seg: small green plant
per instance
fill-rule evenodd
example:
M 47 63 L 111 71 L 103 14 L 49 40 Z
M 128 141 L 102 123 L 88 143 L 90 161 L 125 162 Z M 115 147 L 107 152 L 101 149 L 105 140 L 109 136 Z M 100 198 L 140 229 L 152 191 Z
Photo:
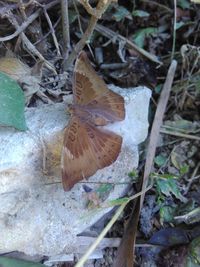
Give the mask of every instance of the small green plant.
M 11 78 L 7 75 L 1 72 L 0 73 L 0 125 L 5 126 L 10 126 L 14 127 L 19 130 L 24 131 L 27 129 L 24 113 L 25 100 L 23 91 L 22 90 L 16 81 Z

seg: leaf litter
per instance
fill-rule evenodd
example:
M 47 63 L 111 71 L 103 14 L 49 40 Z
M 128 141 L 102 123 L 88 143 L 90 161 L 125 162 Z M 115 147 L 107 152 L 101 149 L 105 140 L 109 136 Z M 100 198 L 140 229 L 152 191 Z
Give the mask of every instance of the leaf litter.
M 123 265 L 123 260 L 127 258 L 130 266 L 151 266 L 199 266 L 199 252 L 200 244 L 199 239 L 200 175 L 199 165 L 200 123 L 200 87 L 199 12 L 200 6 L 197 1 L 177 1 L 176 18 L 174 23 L 174 3 L 167 1 L 149 1 L 143 0 L 138 2 L 128 1 L 120 1 L 111 4 L 96 25 L 90 42 L 85 43 L 90 51 L 100 47 L 100 55 L 104 58 L 100 64 L 96 64 L 97 68 L 109 83 L 113 82 L 117 85 L 124 86 L 149 85 L 152 89 L 152 101 L 150 109 L 150 126 L 152 133 L 150 137 L 148 152 L 144 149 L 141 156 L 137 181 L 134 180 L 133 186 L 128 193 L 128 197 L 141 190 L 141 177 L 144 177 L 143 188 L 147 186 L 149 176 L 153 177 L 154 187 L 146 193 L 144 200 L 143 207 L 139 207 L 138 200 L 130 203 L 116 223 L 117 231 L 115 226 L 109 230 L 107 237 L 122 237 L 123 229 L 128 229 L 124 236 L 121 256 L 117 256 L 115 248 L 107 248 L 104 259 L 91 261 L 91 266 L 113 266 L 113 259 L 120 259 Z M 8 58 L 7 51 L 12 52 L 17 63 L 21 62 L 21 67 L 15 67 L 19 74 L 15 79 L 21 86 L 25 93 L 26 105 L 35 106 L 50 102 L 56 102 L 63 101 L 65 95 L 71 93 L 71 83 L 72 69 L 63 69 L 64 47 L 68 47 L 63 41 L 62 36 L 60 14 L 60 6 L 58 1 L 47 1 L 43 0 L 37 5 L 35 1 L 26 2 L 5 1 L 0 4 L 1 34 L 1 60 Z M 72 47 L 76 45 L 85 30 L 89 15 L 80 4 L 75 6 L 69 2 L 69 10 L 70 20 L 69 28 Z M 164 89 L 164 84 L 170 64 L 173 40 L 175 49 L 174 58 L 178 63 L 169 99 L 166 107 L 160 99 Z M 108 192 L 105 188 L 92 194 L 88 197 L 90 201 L 101 205 L 101 200 Z M 153 237 L 160 240 L 160 249 L 155 245 L 148 246 Z M 12 70 L 12 65 L 8 62 L 6 66 L 7 72 L 3 63 L 5 73 L 12 72 L 11 77 L 16 74 Z M 120 200 L 114 200 L 113 205 L 122 205 L 127 198 Z M 158 121 L 152 126 L 153 116 Z M 184 244 L 185 233 L 189 241 Z M 174 25 L 176 36 L 171 32 Z M 34 65 L 38 66 L 38 71 L 34 71 Z M 168 241 L 168 248 L 162 248 Z M 133 247 L 135 241 L 135 254 Z M 45 14 L 43 7 L 47 10 Z M 145 158 L 146 165 L 144 170 Z

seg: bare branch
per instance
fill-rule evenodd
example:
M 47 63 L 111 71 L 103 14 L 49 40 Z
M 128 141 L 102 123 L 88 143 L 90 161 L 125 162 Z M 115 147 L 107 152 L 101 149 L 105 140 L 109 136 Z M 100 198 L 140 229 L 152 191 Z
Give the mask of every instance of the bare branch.
M 0 42 L 8 41 L 16 37 L 28 27 L 40 14 L 41 12 L 41 10 L 38 10 L 30 16 L 29 15 L 28 19 L 21 24 L 14 33 L 8 36 L 2 37 L 0 37 Z M 6 16 L 7 18 L 7 15 Z
M 59 46 L 55 33 L 55 31 L 49 16 L 46 10 L 46 8 L 44 8 L 44 12 L 47 22 L 48 22 L 52 37 L 57 51 L 57 55 L 60 56 L 61 56 L 61 52 L 60 51 Z
M 42 61 L 43 61 L 47 68 L 48 68 L 56 74 L 57 73 L 53 65 L 44 58 L 43 56 L 30 41 L 24 33 L 22 32 L 20 35 L 22 39 L 23 43 L 27 49 L 30 53 L 36 56 Z M 16 19 L 12 13 L 11 11 L 7 17 L 11 24 L 18 30 L 20 27 Z
M 66 65 L 65 66 L 67 70 L 70 67 L 77 56 L 84 47 L 87 42 L 89 41 L 92 34 L 94 30 L 97 23 L 99 16 L 100 18 L 111 2 L 116 2 L 116 0 L 99 0 L 99 1 L 96 8 L 94 12 L 95 14 L 96 15 L 92 14 L 92 15 L 87 28 L 81 39 L 76 45 L 66 61 Z M 88 0 L 79 1 L 83 4 L 87 11 L 88 5 L 89 5 Z
M 64 60 L 64 70 L 66 70 L 66 60 L 64 59 L 68 58 L 68 56 L 70 48 L 70 31 L 69 22 L 68 5 L 68 0 L 63 0 L 61 1 L 62 19 L 62 24 L 63 36 L 63 40 L 64 46 L 63 44 Z

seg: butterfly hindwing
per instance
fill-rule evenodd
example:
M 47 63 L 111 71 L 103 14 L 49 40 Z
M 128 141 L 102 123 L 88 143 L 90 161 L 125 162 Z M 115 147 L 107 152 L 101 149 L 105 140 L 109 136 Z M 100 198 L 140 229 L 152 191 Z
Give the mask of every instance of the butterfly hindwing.
M 99 169 L 103 168 L 110 165 L 111 164 L 116 160 L 119 154 L 121 148 L 122 140 L 121 136 L 107 130 L 102 129 L 98 129 L 98 128 L 90 124 L 87 124 L 86 127 L 87 132 L 89 137 L 89 141 L 94 154 L 95 155 L 97 164 Z
M 68 190 L 72 188 L 77 182 L 94 174 L 97 170 L 108 166 L 115 161 L 119 153 L 121 148 L 122 138 L 118 135 L 114 133 L 107 131 L 99 129 L 92 125 L 87 123 L 81 122 L 80 119 L 73 116 L 70 121 L 69 125 L 66 129 L 62 154 L 62 174 L 63 184 L 64 190 Z
M 93 154 L 91 152 L 90 145 L 88 142 L 88 138 L 87 133 L 84 127 L 78 118 L 74 116 L 71 117 L 69 124 L 65 130 L 63 147 L 61 164 L 62 172 L 62 178 L 64 190 L 68 190 L 72 188 L 74 184 L 81 180 L 85 177 L 91 176 L 97 169 L 95 158 L 93 158 Z M 88 166 L 88 161 L 90 163 Z

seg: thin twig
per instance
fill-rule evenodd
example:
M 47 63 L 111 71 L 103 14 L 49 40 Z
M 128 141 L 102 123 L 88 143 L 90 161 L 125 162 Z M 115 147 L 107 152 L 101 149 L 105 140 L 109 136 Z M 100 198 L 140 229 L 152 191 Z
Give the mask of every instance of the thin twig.
M 83 33 L 83 31 L 81 23 L 79 11 L 76 4 L 75 0 L 73 0 L 73 2 L 74 8 L 77 14 L 77 18 L 79 26 L 79 28 L 82 35 Z
M 156 56 L 151 54 L 145 50 L 139 47 L 129 40 L 121 35 L 107 28 L 102 25 L 96 24 L 95 26 L 95 30 L 99 32 L 101 34 L 107 37 L 108 38 L 112 39 L 114 36 L 116 41 L 117 40 L 120 41 L 125 42 L 125 46 L 128 46 L 126 47 L 131 48 L 138 52 L 150 60 L 161 65 L 163 64 Z
M 43 61 L 47 68 L 48 68 L 56 74 L 58 74 L 57 73 L 53 65 L 44 58 L 43 56 L 30 41 L 24 33 L 22 32 L 20 35 L 24 44 L 27 48 L 29 52 L 30 52 L 34 55 L 35 55 L 42 61 Z M 17 29 L 20 27 L 14 15 L 11 11 L 8 17 L 7 15 L 7 17 L 8 19 L 13 26 Z
M 81 236 L 77 236 L 78 243 L 82 245 L 76 249 L 79 250 L 74 253 L 82 253 L 83 251 L 83 247 L 87 247 L 93 243 L 94 243 L 96 239 L 97 238 L 93 237 L 83 235 Z M 108 247 L 118 247 L 120 243 L 121 239 L 122 238 L 115 237 L 117 238 L 103 238 L 101 241 L 101 242 L 98 247 L 98 251 L 100 248 L 100 250 L 104 249 Z M 136 247 L 156 247 L 156 245 L 145 243 L 138 243 L 140 242 L 136 243 Z
M 44 40 L 51 34 L 51 30 L 50 30 L 44 35 L 43 36 L 43 37 L 35 42 L 34 45 L 36 45 L 43 41 Z M 59 17 L 53 26 L 54 29 L 57 27 L 61 20 L 61 18 Z
M 21 36 L 23 41 L 29 52 L 33 53 L 35 55 L 42 61 L 43 61 L 46 66 L 49 70 L 53 71 L 54 74 L 58 74 L 57 73 L 53 65 L 44 58 L 43 56 L 30 41 L 24 33 L 21 33 Z
M 89 0 L 79 0 L 79 1 L 84 7 L 88 13 L 89 14 L 92 16 L 96 17 L 98 19 L 102 17 L 102 15 L 110 4 L 112 2 L 117 2 L 117 0 L 107 0 L 99 1 L 99 2 L 96 8 L 94 8 L 89 4 Z
M 129 63 L 128 65 L 128 62 L 124 63 L 117 63 L 103 64 L 100 65 L 100 68 L 106 70 L 106 69 L 115 70 L 128 67 Z
M 185 138 L 189 139 L 196 140 L 200 141 L 200 137 L 198 136 L 187 134 L 183 134 L 185 133 L 171 131 L 167 130 L 163 127 L 160 129 L 160 133 L 171 135 L 180 137 L 181 138 Z
M 174 0 L 174 16 L 173 31 L 173 42 L 172 49 L 171 58 L 171 62 L 174 58 L 175 51 L 176 41 L 176 27 L 177 11 L 177 2 L 178 1 Z
M 65 72 L 67 70 L 66 65 L 66 58 L 68 58 L 68 56 L 70 48 L 70 31 L 69 22 L 68 5 L 68 0 L 62 0 L 61 3 L 62 21 L 63 40 L 63 53 L 64 61 L 63 63 Z
M 58 42 L 56 37 L 54 28 L 48 14 L 46 10 L 46 8 L 44 8 L 44 14 L 49 25 L 49 26 L 52 36 L 57 52 L 57 54 L 60 58 L 61 55 L 61 52 L 60 51 Z
M 8 41 L 16 37 L 28 27 L 40 14 L 41 12 L 41 10 L 37 10 L 35 13 L 28 17 L 28 19 L 21 24 L 14 33 L 8 36 L 2 37 L 0 37 L 0 42 L 3 42 Z
M 199 177 L 200 176 L 196 176 L 200 166 L 200 163 L 198 163 L 192 174 L 191 178 L 188 180 L 187 179 L 188 183 L 187 186 L 185 190 L 184 194 L 185 196 L 188 192 L 194 180 L 198 179 Z
M 36 12 L 31 15 L 27 18 L 27 21 L 25 21 L 20 25 L 18 25 L 18 27 L 16 31 L 12 34 L 8 36 L 2 37 L 0 37 L 0 41 L 3 42 L 8 41 L 16 37 L 28 27 L 38 16 L 39 18 L 39 16 L 41 12 L 41 10 L 37 10 Z M 45 6 L 46 10 L 50 8 L 59 3 L 59 0 L 54 0 L 56 1 L 53 1 Z M 9 16 L 9 13 L 10 11 L 11 13 L 11 8 L 8 13 L 7 11 L 6 13 L 5 11 L 4 16 Z M 3 17 L 3 14 L 2 15 Z
M 90 38 L 92 34 L 96 24 L 98 20 L 96 17 L 91 17 L 89 24 L 86 30 L 81 39 L 76 45 L 66 61 L 66 69 L 68 69 L 73 63 L 77 55 L 84 47 L 86 43 Z
M 13 10 L 18 8 L 19 7 L 19 3 L 15 3 L 17 4 L 9 4 L 11 5 L 6 4 L 5 6 L 0 7 L 0 15 L 1 17 L 6 13 Z
M 27 18 L 26 12 L 25 11 L 25 7 L 23 1 L 24 0 L 19 0 L 19 9 L 24 20 L 28 19 Z
M 68 69 L 73 63 L 78 53 L 84 48 L 85 44 L 89 41 L 92 34 L 95 28 L 98 18 L 95 16 L 91 16 L 88 26 L 86 30 L 81 39 L 76 45 L 66 61 L 66 69 Z M 99 0 L 96 9 L 98 13 L 98 15 L 101 14 L 103 14 L 108 6 L 113 0 Z
M 80 18 L 80 14 L 77 7 L 75 0 L 73 0 L 73 2 L 74 8 L 77 14 L 77 18 L 79 26 L 79 28 L 82 36 L 84 33 L 82 27 Z M 93 54 L 92 50 L 89 44 L 87 42 L 87 46 L 91 54 L 92 56 Z

